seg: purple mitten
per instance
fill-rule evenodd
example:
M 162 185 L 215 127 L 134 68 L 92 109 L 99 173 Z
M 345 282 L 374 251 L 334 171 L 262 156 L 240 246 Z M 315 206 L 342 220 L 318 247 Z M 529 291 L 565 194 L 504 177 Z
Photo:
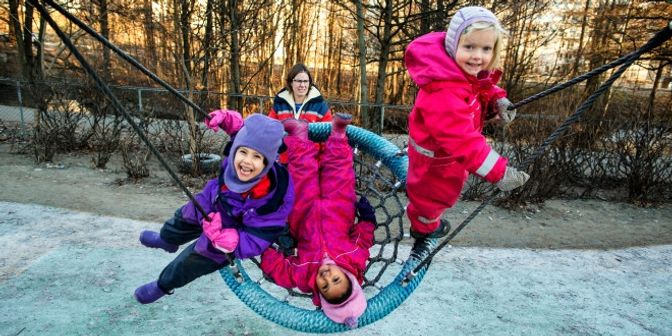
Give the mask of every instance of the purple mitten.
M 208 116 L 204 121 L 207 127 L 217 132 L 220 128 L 229 135 L 233 135 L 237 133 L 243 125 L 243 119 L 239 112 L 232 110 L 221 109 L 211 112 Z

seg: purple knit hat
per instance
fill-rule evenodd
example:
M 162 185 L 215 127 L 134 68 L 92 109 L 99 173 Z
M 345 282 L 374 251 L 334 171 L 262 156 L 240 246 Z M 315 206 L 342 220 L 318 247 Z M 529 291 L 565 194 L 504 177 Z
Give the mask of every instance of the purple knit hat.
M 458 10 L 456 14 L 452 17 L 447 30 L 445 41 L 445 48 L 449 55 L 454 58 L 459 41 L 464 30 L 472 24 L 476 22 L 484 22 L 491 23 L 500 30 L 501 25 L 499 21 L 492 12 L 482 7 L 474 6 L 470 6 L 468 7 L 464 7 Z
M 248 191 L 260 181 L 268 172 L 271 168 L 278 155 L 278 150 L 282 143 L 284 132 L 283 126 L 279 121 L 260 114 L 255 113 L 246 118 L 243 126 L 235 136 L 227 161 L 227 165 L 224 172 L 224 181 L 228 189 L 234 192 L 240 193 Z M 250 181 L 244 182 L 239 179 L 235 171 L 234 164 L 235 153 L 240 146 L 244 146 L 255 150 L 264 156 L 266 164 L 261 173 Z

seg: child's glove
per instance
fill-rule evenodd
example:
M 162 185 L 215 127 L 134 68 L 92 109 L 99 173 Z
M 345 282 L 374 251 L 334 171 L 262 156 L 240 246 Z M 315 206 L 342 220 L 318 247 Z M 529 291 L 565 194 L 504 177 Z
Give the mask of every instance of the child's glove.
M 525 184 L 528 180 L 530 176 L 526 173 L 522 171 L 519 171 L 515 168 L 507 166 L 503 177 L 496 185 L 500 190 L 505 191 L 510 191 L 519 187 Z
M 242 128 L 243 124 L 243 119 L 239 112 L 232 110 L 221 109 L 211 112 L 208 116 L 204 121 L 207 127 L 217 132 L 220 128 L 229 135 L 234 135 Z
M 360 221 L 367 221 L 376 224 L 375 212 L 373 208 L 370 204 L 367 198 L 363 196 L 361 196 L 358 202 L 355 203 L 357 216 Z
M 279 237 L 276 240 L 272 245 L 275 249 L 282 253 L 285 256 L 296 256 L 296 241 L 291 235 L 287 227 Z
M 496 112 L 504 123 L 505 125 L 511 122 L 515 119 L 516 113 L 516 109 L 509 110 L 509 106 L 513 105 L 508 99 L 504 97 L 496 100 L 495 104 L 495 108 Z
M 207 237 L 216 248 L 226 253 L 230 253 L 234 251 L 239 242 L 239 235 L 237 230 L 232 228 L 222 228 L 221 215 L 218 213 L 209 213 L 210 220 L 203 218 L 202 223 L 202 229 Z

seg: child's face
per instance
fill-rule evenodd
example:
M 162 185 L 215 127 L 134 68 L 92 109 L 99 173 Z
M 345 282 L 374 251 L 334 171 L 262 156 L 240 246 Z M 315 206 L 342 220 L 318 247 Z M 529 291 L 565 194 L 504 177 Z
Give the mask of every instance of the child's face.
M 316 279 L 316 283 L 321 295 L 328 300 L 332 300 L 342 296 L 350 288 L 350 280 L 344 273 L 341 268 L 336 265 L 330 264 L 324 264 L 320 266 Z
M 258 176 L 262 171 L 265 166 L 263 155 L 255 150 L 241 145 L 236 151 L 234 158 L 234 166 L 238 179 L 243 182 L 249 181 Z
M 475 77 L 481 70 L 487 70 L 494 55 L 494 49 L 497 37 L 496 32 L 492 29 L 487 29 L 483 30 L 475 30 L 462 35 L 458 44 L 455 56 L 455 61 L 464 72 Z

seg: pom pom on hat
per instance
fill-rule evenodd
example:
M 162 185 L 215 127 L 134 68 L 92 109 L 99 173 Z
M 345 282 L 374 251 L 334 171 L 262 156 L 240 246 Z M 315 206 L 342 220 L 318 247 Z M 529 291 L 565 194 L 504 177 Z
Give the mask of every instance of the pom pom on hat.
M 320 300 L 323 311 L 328 318 L 335 322 L 344 324 L 351 329 L 357 328 L 358 324 L 358 319 L 364 312 L 367 306 L 367 301 L 362 288 L 354 275 L 346 270 L 342 270 L 349 278 L 352 288 L 352 292 L 349 298 L 339 304 L 332 304 L 326 301 L 322 295 L 320 295 Z

